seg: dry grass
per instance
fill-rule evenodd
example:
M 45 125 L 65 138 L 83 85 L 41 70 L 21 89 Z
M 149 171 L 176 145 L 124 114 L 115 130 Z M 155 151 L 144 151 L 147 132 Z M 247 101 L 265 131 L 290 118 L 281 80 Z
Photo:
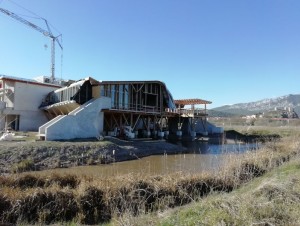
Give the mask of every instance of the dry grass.
M 35 223 L 46 224 L 61 222 L 75 222 L 79 224 L 96 224 L 108 222 L 113 219 L 118 224 L 125 224 L 133 216 L 155 212 L 195 202 L 213 192 L 228 192 L 239 187 L 252 179 L 262 175 L 298 155 L 300 145 L 297 136 L 290 136 L 279 142 L 270 142 L 263 148 L 257 151 L 248 152 L 242 155 L 234 155 L 223 170 L 217 173 L 187 174 L 178 173 L 161 176 L 128 175 L 111 178 L 90 178 L 73 175 L 49 175 L 45 176 L 25 175 L 0 176 L 0 223 L 17 223 L 22 222 L 31 224 Z
M 177 208 L 176 210 L 162 214 L 153 215 L 150 217 L 145 215 L 138 218 L 127 218 L 128 225 L 141 225 L 141 223 L 151 225 L 163 225 L 167 226 L 184 225 L 300 225 L 300 220 L 299 216 L 300 206 L 299 202 L 300 200 L 300 159 L 298 156 L 296 159 L 284 165 L 269 172 L 262 177 L 257 178 L 231 193 L 224 193 L 220 194 L 214 193 L 198 202 L 190 205 L 184 208 Z

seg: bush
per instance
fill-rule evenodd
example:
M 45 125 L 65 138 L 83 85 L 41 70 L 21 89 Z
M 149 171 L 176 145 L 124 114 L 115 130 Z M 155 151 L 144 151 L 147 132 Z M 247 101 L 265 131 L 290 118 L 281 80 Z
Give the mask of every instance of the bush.
M 38 187 L 44 187 L 45 183 L 45 180 L 41 178 L 35 176 L 29 175 L 25 175 L 20 177 L 19 177 L 12 183 L 14 187 L 20 187 L 22 189 Z
M 87 224 L 96 224 L 106 222 L 110 220 L 111 218 L 111 212 L 109 207 L 105 204 L 104 199 L 104 192 L 101 190 L 97 188 L 93 187 L 89 187 L 80 198 L 80 205 L 83 217 L 82 218 L 82 223 Z
M 14 173 L 18 173 L 22 172 L 35 170 L 35 166 L 33 160 L 29 159 L 25 159 L 18 163 L 13 166 L 13 171 Z
M 60 191 L 54 192 L 49 192 L 40 190 L 31 194 L 29 194 L 17 202 L 12 208 L 9 218 L 11 223 L 21 222 L 34 223 L 40 222 L 48 224 L 56 222 L 65 221 L 70 221 L 75 218 L 78 212 L 79 208 L 73 193 L 69 192 L 64 192 Z

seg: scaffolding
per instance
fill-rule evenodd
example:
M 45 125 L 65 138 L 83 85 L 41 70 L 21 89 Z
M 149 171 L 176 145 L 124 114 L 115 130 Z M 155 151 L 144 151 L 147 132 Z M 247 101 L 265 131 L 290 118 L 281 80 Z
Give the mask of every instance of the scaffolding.
M 135 133 L 135 137 L 156 136 L 157 133 L 176 134 L 180 130 L 189 135 L 194 131 L 196 121 L 200 119 L 204 128 L 207 116 L 206 109 L 206 105 L 212 102 L 199 99 L 174 100 L 171 94 L 164 83 L 160 81 L 103 81 L 99 82 L 91 78 L 88 78 L 74 83 L 67 87 L 59 89 L 48 94 L 40 109 L 44 110 L 48 118 L 53 118 L 59 115 L 66 115 L 71 114 L 79 109 L 83 110 L 80 106 L 101 97 L 109 98 L 110 104 L 101 109 L 103 116 L 103 131 L 104 135 L 118 136 L 123 137 L 126 129 L 131 133 Z M 205 109 L 194 107 L 199 104 L 205 104 Z M 191 105 L 191 108 L 185 108 L 185 105 Z
M 104 131 L 117 133 L 121 136 L 124 135 L 122 131 L 124 127 L 129 126 L 138 134 L 138 131 L 141 131 L 153 134 L 167 129 L 167 121 L 169 117 L 175 117 L 179 114 L 176 110 L 176 106 L 170 93 L 163 82 L 157 81 L 106 81 L 101 83 L 100 88 L 101 92 L 101 96 L 111 97 L 111 108 L 102 110 L 104 113 Z

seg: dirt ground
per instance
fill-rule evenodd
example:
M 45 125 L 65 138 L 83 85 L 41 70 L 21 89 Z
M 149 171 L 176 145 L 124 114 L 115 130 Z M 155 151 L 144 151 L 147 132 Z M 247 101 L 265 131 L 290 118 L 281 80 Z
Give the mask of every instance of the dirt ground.
M 34 170 L 40 170 L 63 167 L 86 165 L 104 164 L 114 161 L 122 161 L 135 159 L 151 155 L 168 153 L 169 154 L 173 154 L 183 152 L 185 148 L 178 145 L 169 143 L 164 140 L 153 140 L 149 139 L 128 141 L 111 138 L 106 138 L 102 141 L 94 140 L 56 141 L 39 141 L 26 137 L 22 138 L 16 139 L 12 141 L 0 141 L 0 174 L 7 174 L 15 172 L 20 172 Z
M 36 133 L 18 133 L 12 141 L 0 141 L 0 174 L 7 174 L 15 172 L 20 172 L 36 170 L 41 170 L 73 166 L 104 164 L 121 161 L 131 160 L 152 155 L 165 154 L 171 154 L 182 153 L 188 150 L 185 147 L 170 143 L 164 140 L 140 139 L 130 140 L 122 140 L 115 138 L 107 137 L 102 141 L 94 139 L 66 141 L 41 141 L 37 140 Z M 234 142 L 239 141 L 247 142 L 255 140 L 257 142 L 265 142 L 270 140 L 279 139 L 280 136 L 275 134 L 261 135 L 248 135 L 242 134 L 233 130 L 226 131 L 226 137 L 227 141 L 233 140 Z

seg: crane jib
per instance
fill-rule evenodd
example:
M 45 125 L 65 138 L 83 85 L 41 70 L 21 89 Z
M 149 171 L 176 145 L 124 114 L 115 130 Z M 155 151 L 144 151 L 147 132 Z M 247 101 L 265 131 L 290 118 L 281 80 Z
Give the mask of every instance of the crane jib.
M 51 58 L 51 79 L 53 83 L 55 79 L 55 44 L 55 40 L 59 45 L 62 50 L 63 48 L 60 42 L 59 43 L 58 37 L 62 36 L 61 34 L 55 37 L 52 33 L 48 24 L 47 20 L 43 18 L 40 19 L 43 19 L 45 21 L 48 31 L 47 31 L 32 23 L 14 13 L 2 8 L 0 8 L 0 12 L 1 12 L 11 17 L 28 26 L 40 32 L 44 35 L 49 37 L 52 39 Z

